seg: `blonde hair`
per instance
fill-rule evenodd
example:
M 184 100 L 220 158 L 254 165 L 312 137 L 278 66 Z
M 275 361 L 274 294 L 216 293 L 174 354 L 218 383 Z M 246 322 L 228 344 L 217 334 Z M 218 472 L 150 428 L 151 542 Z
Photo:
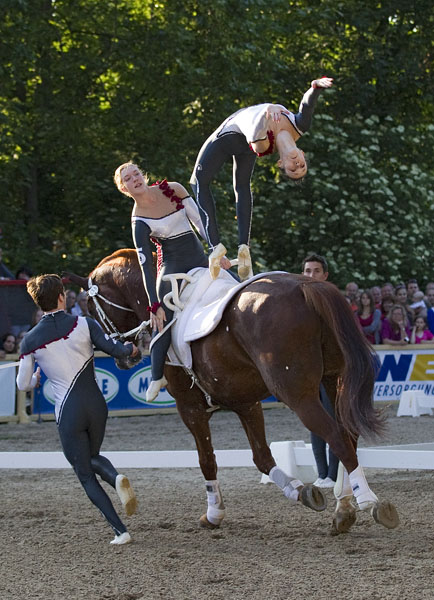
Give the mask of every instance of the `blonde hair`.
M 401 312 L 406 328 L 409 324 L 409 322 L 407 314 L 403 306 L 399 304 L 394 304 L 389 311 L 387 317 L 393 328 L 396 330 L 398 327 L 394 320 L 393 319 L 392 315 L 395 310 L 399 310 Z
M 119 191 L 125 195 L 132 197 L 130 193 L 125 190 L 122 180 L 122 171 L 131 166 L 137 167 L 137 168 L 143 176 L 146 184 L 148 184 L 149 178 L 143 172 L 137 164 L 131 161 L 129 161 L 120 165 L 116 170 L 114 174 L 114 182 Z

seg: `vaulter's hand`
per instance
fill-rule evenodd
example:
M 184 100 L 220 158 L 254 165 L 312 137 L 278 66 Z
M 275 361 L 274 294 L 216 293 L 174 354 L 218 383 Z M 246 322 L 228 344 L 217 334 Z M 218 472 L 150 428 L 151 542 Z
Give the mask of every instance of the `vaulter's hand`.
M 153 331 L 159 330 L 157 332 L 161 332 L 164 327 L 164 322 L 166 321 L 166 317 L 164 309 L 160 306 L 157 311 L 156 313 L 151 313 L 151 326 Z
M 232 265 L 231 264 L 230 260 L 225 256 L 220 259 L 220 267 L 226 270 L 230 269 Z
M 281 118 L 281 114 L 284 112 L 288 112 L 289 111 L 284 111 L 280 105 L 272 105 L 272 104 L 267 107 L 266 116 L 267 118 L 272 120 L 275 122 L 279 122 Z
M 325 77 L 321 77 L 323 78 L 313 80 L 310 85 L 315 88 L 328 88 L 332 87 L 333 83 L 333 78 Z

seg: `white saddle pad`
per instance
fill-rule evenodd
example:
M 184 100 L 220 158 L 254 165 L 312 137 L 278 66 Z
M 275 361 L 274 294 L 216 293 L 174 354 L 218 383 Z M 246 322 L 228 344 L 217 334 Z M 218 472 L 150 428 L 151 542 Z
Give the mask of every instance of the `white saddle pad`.
M 236 293 L 248 284 L 268 274 L 264 273 L 259 274 L 239 284 L 229 273 L 222 269 L 217 279 L 212 280 L 208 268 L 195 268 L 187 274 L 195 281 L 187 284 L 180 294 L 180 300 L 184 305 L 184 309 L 176 313 L 177 318 L 172 327 L 172 347 L 169 353 L 169 359 L 173 362 L 180 362 L 188 368 L 192 368 L 192 356 L 189 342 L 202 338 L 212 332 L 220 321 L 227 305 Z

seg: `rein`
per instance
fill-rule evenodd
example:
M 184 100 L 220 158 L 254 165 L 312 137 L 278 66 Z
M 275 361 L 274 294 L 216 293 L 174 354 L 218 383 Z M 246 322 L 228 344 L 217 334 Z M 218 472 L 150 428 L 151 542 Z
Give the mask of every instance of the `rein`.
M 123 333 L 119 332 L 114 324 L 104 311 L 98 299 L 98 298 L 110 305 L 122 310 L 135 313 L 131 308 L 121 306 L 109 300 L 100 294 L 98 286 L 92 282 L 91 277 L 88 277 L 88 294 L 92 299 L 95 305 L 96 311 L 102 325 L 106 330 L 111 339 L 116 339 L 123 340 L 135 334 L 138 334 L 150 324 L 150 320 L 144 321 L 137 327 L 129 331 Z

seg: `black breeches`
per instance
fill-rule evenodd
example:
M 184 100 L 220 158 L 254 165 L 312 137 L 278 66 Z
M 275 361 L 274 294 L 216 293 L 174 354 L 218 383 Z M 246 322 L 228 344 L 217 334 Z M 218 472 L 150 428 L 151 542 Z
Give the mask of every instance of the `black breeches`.
M 97 480 L 96 474 L 113 487 L 118 473 L 110 461 L 99 453 L 104 436 L 107 416 L 107 407 L 104 399 L 94 380 L 88 383 L 86 391 L 73 389 L 64 405 L 58 427 L 59 434 L 65 456 L 71 465 L 90 500 L 102 513 L 117 535 L 125 532 L 126 528 L 117 514 L 110 499 Z
M 208 260 L 203 250 L 202 245 L 195 234 L 192 232 L 174 239 L 161 240 L 161 244 L 163 256 L 163 264 L 157 280 L 157 295 L 160 302 L 163 302 L 163 297 L 172 290 L 171 283 L 163 280 L 164 275 L 175 273 L 186 273 L 196 267 L 201 267 L 208 268 Z M 160 379 L 163 375 L 165 359 L 171 342 L 171 333 L 170 328 L 151 346 L 151 366 L 152 378 L 154 381 Z M 165 326 L 173 319 L 173 312 L 164 303 L 163 306 L 166 316 Z M 154 332 L 152 337 L 156 337 L 159 332 Z
M 244 135 L 236 133 L 231 133 L 216 137 L 214 133 L 205 143 L 200 150 L 190 182 L 195 195 L 206 234 L 208 243 L 211 249 L 217 245 L 220 241 L 217 223 L 215 202 L 211 190 L 211 183 L 225 162 L 231 158 L 233 159 L 233 186 L 235 195 L 239 240 L 239 244 L 249 244 L 253 200 L 251 191 L 250 182 L 256 160 L 256 156 L 249 146 Z

